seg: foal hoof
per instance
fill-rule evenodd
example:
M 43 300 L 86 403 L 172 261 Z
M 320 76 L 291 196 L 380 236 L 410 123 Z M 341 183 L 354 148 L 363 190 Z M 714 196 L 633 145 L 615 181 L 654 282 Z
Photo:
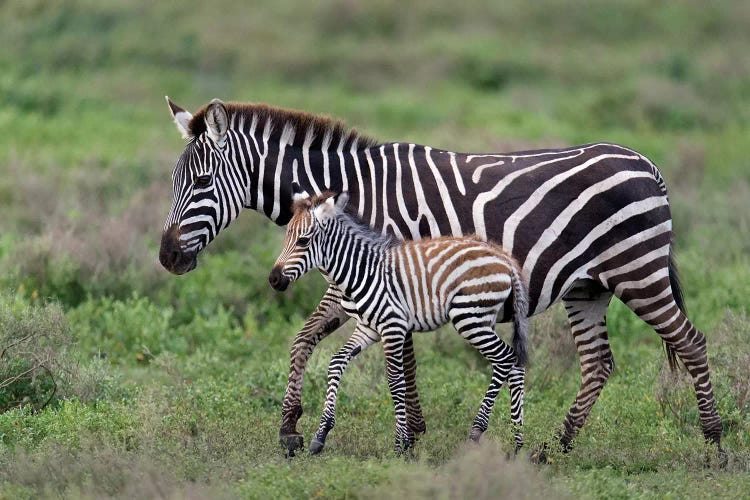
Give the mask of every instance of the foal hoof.
M 290 458 L 294 457 L 296 452 L 304 447 L 303 436 L 297 433 L 298 434 L 280 434 L 279 438 L 281 447 L 287 450 L 286 456 Z
M 412 439 L 401 439 L 396 442 L 394 447 L 394 451 L 395 455 L 399 457 L 408 458 L 412 455 L 415 441 Z
M 321 441 L 316 438 L 313 438 L 310 444 L 309 450 L 310 454 L 315 455 L 317 455 L 321 453 L 323 449 L 325 444 Z

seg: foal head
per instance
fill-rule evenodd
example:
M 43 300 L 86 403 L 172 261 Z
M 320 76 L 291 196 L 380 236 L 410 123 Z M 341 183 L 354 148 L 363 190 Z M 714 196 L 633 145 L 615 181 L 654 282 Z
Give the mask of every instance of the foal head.
M 283 248 L 269 276 L 269 284 L 276 290 L 283 291 L 287 288 L 290 282 L 295 281 L 312 269 L 320 267 L 325 264 L 325 256 L 324 248 L 326 241 L 325 228 L 342 213 L 349 196 L 345 192 L 339 195 L 329 192 L 325 192 L 319 195 L 309 196 L 305 193 L 294 193 L 293 215 L 287 227 Z M 299 188 L 295 185 L 295 191 Z

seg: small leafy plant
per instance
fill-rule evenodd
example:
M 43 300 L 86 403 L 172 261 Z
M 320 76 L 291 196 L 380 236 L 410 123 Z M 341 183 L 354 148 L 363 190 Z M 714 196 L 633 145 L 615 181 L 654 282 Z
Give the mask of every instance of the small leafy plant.
M 39 305 L 31 304 L 18 295 L 5 294 L 0 294 L 0 413 L 15 407 L 30 405 L 33 409 L 38 410 L 48 405 L 57 394 L 59 373 L 64 369 L 61 359 L 66 349 L 72 342 L 69 329 L 62 309 L 53 303 Z

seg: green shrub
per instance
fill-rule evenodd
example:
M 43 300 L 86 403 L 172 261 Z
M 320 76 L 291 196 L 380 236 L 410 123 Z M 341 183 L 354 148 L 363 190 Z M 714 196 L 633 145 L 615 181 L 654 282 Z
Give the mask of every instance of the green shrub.
M 50 403 L 56 395 L 61 373 L 66 370 L 65 353 L 73 341 L 62 308 L 52 303 L 37 305 L 29 303 L 17 294 L 0 293 L 0 412 L 19 406 L 29 406 L 37 410 Z
M 69 313 L 71 327 L 79 343 L 79 348 L 84 355 L 105 357 L 116 363 L 140 361 L 146 361 L 149 356 L 170 349 L 185 351 L 185 340 L 172 334 L 170 326 L 172 310 L 168 308 L 161 308 L 155 305 L 148 299 L 135 294 L 129 299 L 122 301 L 107 298 L 87 301 Z
M 82 356 L 106 358 L 116 364 L 144 364 L 164 351 L 184 356 L 201 349 L 229 354 L 235 351 L 242 353 L 242 341 L 245 331 L 236 317 L 221 305 L 191 308 L 188 314 L 178 317 L 172 307 L 158 306 L 152 299 L 134 294 L 124 301 L 110 298 L 94 299 L 85 302 L 68 313 L 72 330 L 78 341 L 78 347 Z

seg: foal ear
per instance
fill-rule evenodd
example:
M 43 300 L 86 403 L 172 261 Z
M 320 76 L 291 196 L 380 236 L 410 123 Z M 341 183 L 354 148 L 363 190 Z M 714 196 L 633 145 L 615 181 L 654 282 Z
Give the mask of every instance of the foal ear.
M 205 118 L 206 129 L 210 139 L 218 145 L 223 145 L 226 133 L 228 129 L 229 123 L 228 113 L 224 104 L 220 99 L 213 99 L 207 108 Z
M 171 114 L 175 124 L 183 139 L 191 139 L 192 135 L 190 134 L 188 125 L 192 117 L 191 113 L 180 107 L 170 100 L 169 96 L 165 96 Z
M 334 195 L 333 200 L 336 208 L 343 211 L 347 204 L 349 200 L 349 193 L 345 191 L 335 196 Z
M 335 207 L 334 201 L 332 196 L 326 198 L 323 200 L 318 202 L 313 208 L 313 213 L 316 218 L 321 221 L 329 219 L 333 217 L 335 213 L 334 207 Z
M 303 199 L 309 198 L 309 194 L 301 188 L 301 186 L 296 182 L 292 182 L 292 202 L 296 202 Z

